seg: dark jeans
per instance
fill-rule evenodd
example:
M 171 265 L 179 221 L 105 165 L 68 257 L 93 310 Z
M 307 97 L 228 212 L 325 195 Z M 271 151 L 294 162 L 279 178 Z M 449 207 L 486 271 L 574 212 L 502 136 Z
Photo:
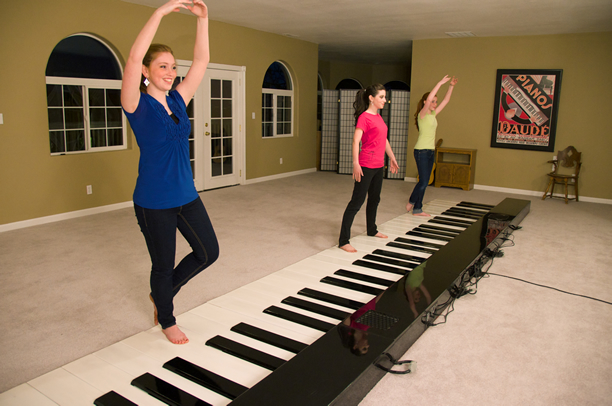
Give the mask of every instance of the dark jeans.
M 419 177 L 419 181 L 415 186 L 408 202 L 413 205 L 413 214 L 422 212 L 424 194 L 429 182 L 434 161 L 434 150 L 426 149 L 414 149 L 414 156 L 416 163 Z
M 339 247 L 348 244 L 350 239 L 351 228 L 354 218 L 359 211 L 365 200 L 367 194 L 368 199 L 366 207 L 366 213 L 367 235 L 372 236 L 376 235 L 378 232 L 376 224 L 376 218 L 377 208 L 380 201 L 380 195 L 382 187 L 384 168 L 371 169 L 371 168 L 362 167 L 363 175 L 360 182 L 355 181 L 354 188 L 351 200 L 348 204 L 343 216 L 341 230 L 339 240 Z
M 199 197 L 186 205 L 169 209 L 146 209 L 135 204 L 135 212 L 142 232 L 145 238 L 152 262 L 152 267 L 150 279 L 151 293 L 157 308 L 159 322 L 164 329 L 175 325 L 176 321 L 173 315 L 173 298 L 184 284 L 204 269 L 211 265 L 218 257 L 219 253 L 217 238 L 205 208 Z M 193 251 L 189 254 L 175 267 L 176 243 L 176 232 L 177 228 L 190 245 Z

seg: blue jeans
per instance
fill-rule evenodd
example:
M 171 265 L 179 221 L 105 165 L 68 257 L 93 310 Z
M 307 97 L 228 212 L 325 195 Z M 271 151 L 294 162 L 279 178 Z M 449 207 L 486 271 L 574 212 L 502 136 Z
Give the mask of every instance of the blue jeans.
M 134 204 L 135 211 L 138 223 L 145 238 L 151 259 L 152 265 L 150 280 L 151 293 L 157 309 L 159 322 L 164 329 L 175 325 L 176 321 L 173 315 L 173 298 L 184 284 L 200 272 L 212 264 L 219 256 L 219 249 L 217 239 L 208 215 L 199 196 L 197 199 L 185 205 L 169 209 L 147 209 Z M 193 251 L 189 254 L 175 267 L 176 243 L 176 232 L 177 228 L 190 245 Z
M 363 175 L 360 182 L 355 181 L 352 197 L 344 212 L 339 240 L 339 248 L 349 243 L 351 228 L 354 218 L 359 211 L 365 200 L 367 195 L 366 215 L 367 233 L 368 236 L 375 236 L 378 232 L 376 222 L 377 207 L 380 201 L 380 196 L 383 182 L 384 168 L 378 168 L 374 169 L 362 167 Z
M 429 182 L 434 161 L 434 150 L 426 149 L 414 149 L 414 156 L 416 163 L 419 177 L 419 181 L 415 186 L 408 202 L 413 205 L 413 214 L 421 213 L 422 210 L 424 194 Z

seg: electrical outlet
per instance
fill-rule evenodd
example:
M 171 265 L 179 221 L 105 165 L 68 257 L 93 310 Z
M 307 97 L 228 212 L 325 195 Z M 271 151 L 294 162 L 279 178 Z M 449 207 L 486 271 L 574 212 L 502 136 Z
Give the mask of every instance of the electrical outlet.
M 88 195 L 92 194 L 93 193 L 92 191 L 92 187 L 91 185 L 87 185 L 86 187 L 86 191 Z
M 283 158 L 280 158 L 280 164 L 283 164 Z

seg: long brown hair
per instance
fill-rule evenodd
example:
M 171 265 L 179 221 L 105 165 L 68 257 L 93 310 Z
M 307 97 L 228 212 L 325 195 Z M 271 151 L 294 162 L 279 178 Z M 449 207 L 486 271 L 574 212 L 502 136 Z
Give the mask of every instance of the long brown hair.
M 422 97 L 418 103 L 416 112 L 414 116 L 415 118 L 415 124 L 418 130 L 421 130 L 419 129 L 418 120 L 418 116 L 420 112 L 423 108 L 427 99 L 428 95 L 429 97 L 430 92 L 426 92 Z
M 158 55 L 158 54 L 167 52 L 173 55 L 173 51 L 169 46 L 162 44 L 151 44 L 146 53 L 143 59 L 142 64 L 148 68 L 149 68 L 151 63 Z M 147 94 L 147 86 L 144 84 L 145 78 L 143 74 L 141 74 L 140 91 Z
M 377 83 L 369 86 L 364 89 L 360 89 L 357 94 L 355 100 L 353 104 L 354 110 L 355 124 L 356 126 L 359 116 L 369 108 L 370 101 L 369 100 L 369 96 L 375 97 L 381 90 L 385 90 L 385 87 L 381 84 Z

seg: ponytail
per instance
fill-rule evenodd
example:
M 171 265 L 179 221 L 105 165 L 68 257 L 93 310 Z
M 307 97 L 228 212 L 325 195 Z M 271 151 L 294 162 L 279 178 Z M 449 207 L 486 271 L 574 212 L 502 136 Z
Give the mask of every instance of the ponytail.
M 416 112 L 414 116 L 415 118 L 415 124 L 417 128 L 417 130 L 421 130 L 419 128 L 418 121 L 418 117 L 420 112 L 423 108 L 425 104 L 425 102 L 430 93 L 431 92 L 428 92 L 424 94 L 421 99 L 418 103 Z
M 370 101 L 369 100 L 369 96 L 375 97 L 380 90 L 385 90 L 384 86 L 380 84 L 374 84 L 364 89 L 361 89 L 357 92 L 355 100 L 353 104 L 354 110 L 355 126 L 358 120 L 359 116 L 369 108 Z

